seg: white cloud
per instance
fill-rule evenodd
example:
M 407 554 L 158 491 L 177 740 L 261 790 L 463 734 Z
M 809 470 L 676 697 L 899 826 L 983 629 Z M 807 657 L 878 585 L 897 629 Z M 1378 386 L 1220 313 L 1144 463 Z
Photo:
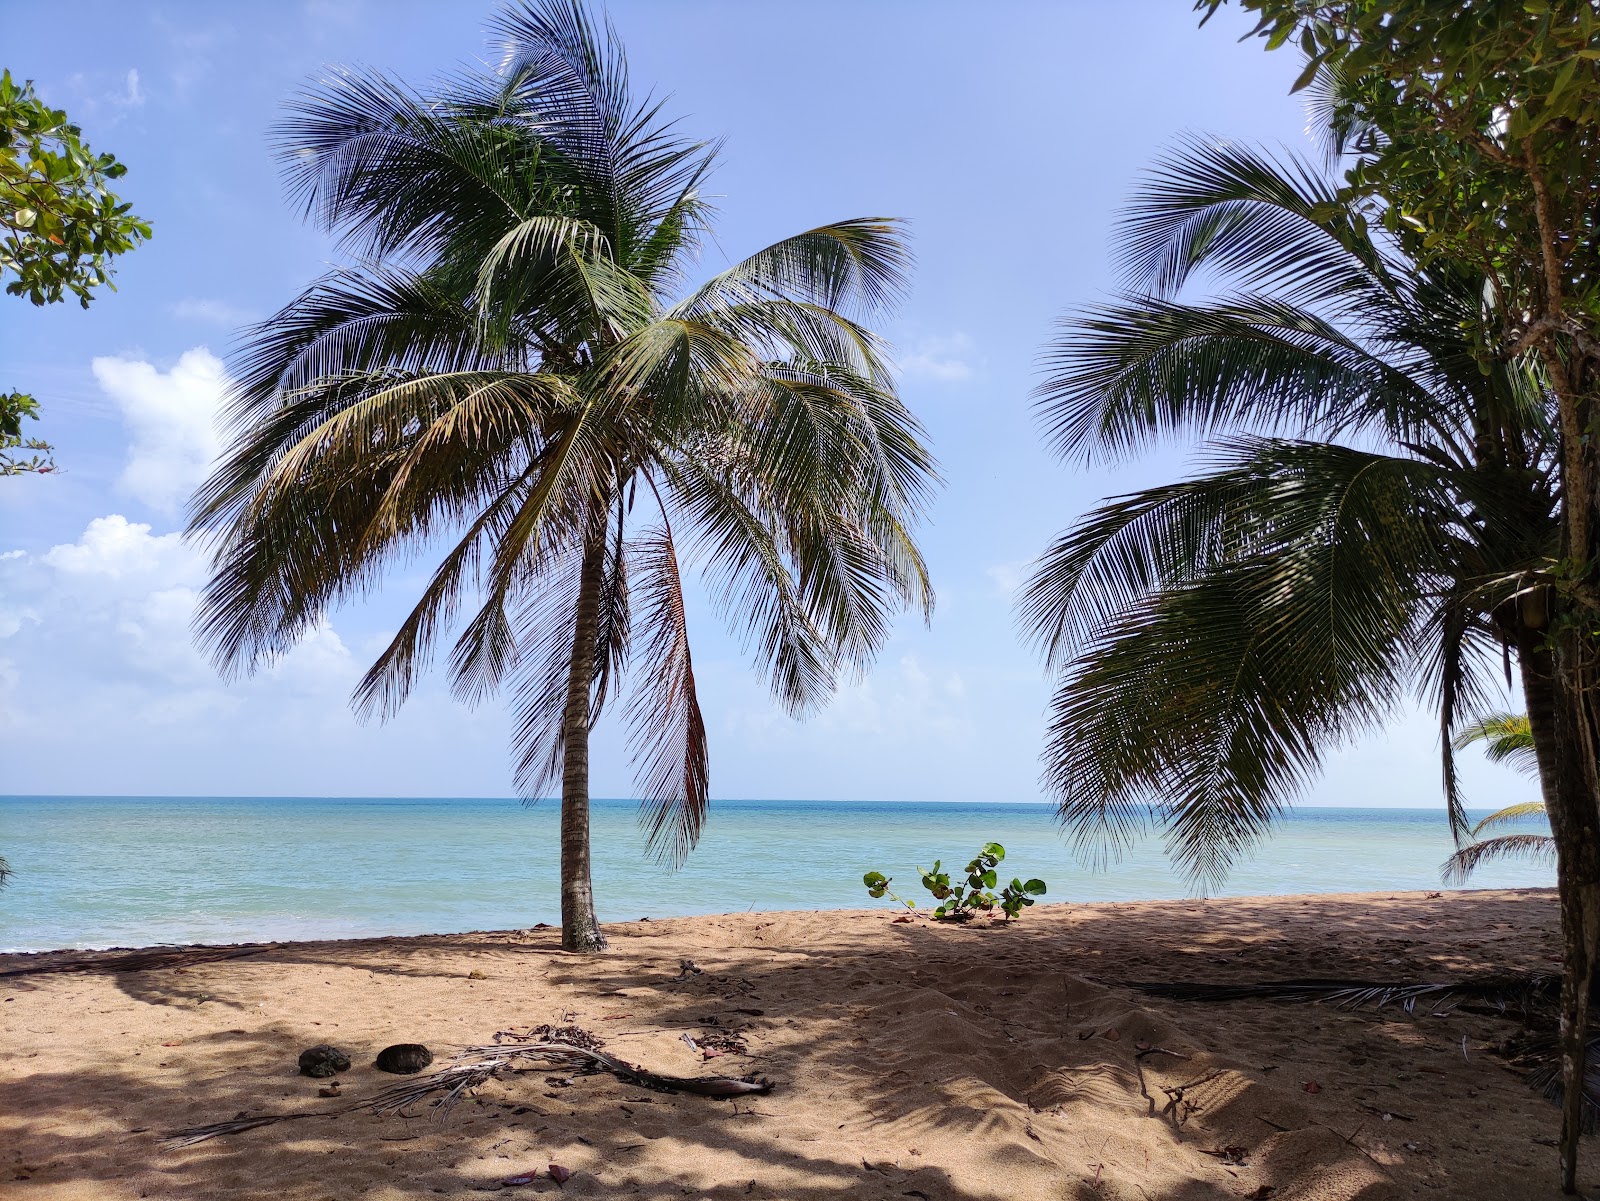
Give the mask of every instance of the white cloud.
M 69 575 L 102 575 L 117 579 L 140 577 L 173 583 L 194 583 L 203 578 L 203 561 L 193 549 L 185 545 L 177 532 L 152 537 L 150 524 L 130 522 L 119 513 L 91 520 L 78 542 L 54 546 L 42 556 L 43 563 Z
M 1033 560 L 1016 560 L 990 565 L 984 569 L 984 574 L 992 581 L 996 595 L 1009 599 L 1026 581 L 1028 568 L 1032 565 Z
M 202 346 L 186 352 L 168 373 L 160 372 L 148 362 L 110 357 L 96 358 L 91 366 L 101 387 L 118 406 L 130 435 L 129 460 L 119 482 L 124 491 L 164 514 L 175 515 L 218 454 L 220 444 L 215 425 L 226 387 L 224 365 Z
M 446 794 L 456 790 L 484 796 L 508 794 L 504 719 L 497 710 L 469 713 L 441 687 L 424 688 L 394 725 L 358 725 L 349 710 L 348 697 L 365 666 L 331 625 L 319 623 L 285 656 L 246 679 L 224 683 L 194 641 L 191 621 L 209 567 L 205 556 L 179 536 L 114 513 L 91 520 L 77 537 L 40 553 L 0 554 L 0 743 L 15 751 L 7 763 L 7 787 L 20 792 L 149 793 L 196 791 L 221 793 Z
M 131 69 L 127 72 L 126 81 L 126 91 L 116 102 L 125 107 L 135 107 L 143 105 L 145 98 L 140 86 L 140 79 L 138 69 Z
M 250 323 L 256 320 L 257 314 L 250 310 L 232 305 L 225 301 L 211 298 L 186 298 L 171 305 L 172 314 L 180 319 L 193 320 L 230 328 Z
M 77 705 L 116 713 L 112 724 L 158 724 L 232 712 L 251 702 L 273 706 L 281 695 L 319 698 L 327 709 L 341 710 L 360 668 L 338 634 L 326 623 L 309 632 L 291 652 L 254 679 L 233 687 L 224 684 L 194 642 L 191 623 L 208 568 L 205 556 L 176 533 L 155 534 L 150 526 L 114 513 L 92 520 L 74 542 L 60 544 L 39 555 L 0 559 L 0 640 L 6 648 L 5 671 L 0 673 L 0 706 L 13 726 L 33 726 L 52 709 L 71 713 Z
M 899 364 L 904 375 L 911 378 L 942 382 L 960 382 L 971 378 L 975 372 L 969 361 L 974 345 L 971 339 L 962 332 L 946 336 L 930 336 L 919 338 L 909 352 L 902 357 Z

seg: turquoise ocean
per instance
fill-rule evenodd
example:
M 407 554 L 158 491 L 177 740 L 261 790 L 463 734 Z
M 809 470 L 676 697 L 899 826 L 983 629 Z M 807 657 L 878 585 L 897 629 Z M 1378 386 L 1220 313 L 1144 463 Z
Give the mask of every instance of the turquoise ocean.
M 322 938 L 517 928 L 558 920 L 556 803 L 492 799 L 82 797 L 0 797 L 0 852 L 16 874 L 0 894 L 0 950 Z M 701 913 L 873 906 L 860 884 L 863 871 L 882 870 L 917 896 L 916 866 L 960 867 L 987 840 L 1007 847 L 1006 874 L 1043 877 L 1052 901 L 1176 898 L 1194 894 L 1166 860 L 1159 838 L 1144 838 L 1116 863 L 1097 870 L 1080 862 L 1045 804 L 725 800 L 714 803 L 704 838 L 683 869 L 671 872 L 646 858 L 633 802 L 603 799 L 594 805 L 595 883 L 600 917 L 609 922 Z M 1239 863 L 1218 896 L 1439 888 L 1439 865 L 1453 849 L 1442 810 L 1304 808 L 1286 815 L 1262 846 Z M 1553 870 L 1519 864 L 1487 867 L 1474 876 L 1473 887 L 1549 886 Z

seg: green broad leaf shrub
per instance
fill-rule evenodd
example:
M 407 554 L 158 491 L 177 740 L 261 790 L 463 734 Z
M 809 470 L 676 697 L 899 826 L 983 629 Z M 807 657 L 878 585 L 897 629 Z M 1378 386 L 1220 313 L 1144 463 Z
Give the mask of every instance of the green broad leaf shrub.
M 918 868 L 921 884 L 939 904 L 932 911 L 933 919 L 947 921 L 967 921 L 979 913 L 1002 912 L 1007 921 L 1013 920 L 1048 890 L 1045 882 L 1037 878 L 1014 878 L 1001 888 L 998 867 L 1007 854 L 1002 844 L 990 842 L 965 866 L 963 882 L 952 883 L 951 874 L 942 869 L 942 861 L 936 860 L 930 870 Z M 898 895 L 889 888 L 893 879 L 878 871 L 868 871 L 862 879 L 870 897 L 877 899 L 887 897 L 913 911 L 917 910 L 916 902 Z

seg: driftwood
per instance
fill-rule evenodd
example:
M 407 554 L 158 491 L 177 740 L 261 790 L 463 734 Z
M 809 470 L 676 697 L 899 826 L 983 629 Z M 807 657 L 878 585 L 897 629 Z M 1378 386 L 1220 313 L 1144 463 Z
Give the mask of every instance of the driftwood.
M 174 1131 L 162 1139 L 170 1147 L 184 1147 L 282 1121 L 334 1117 L 360 1111 L 383 1115 L 396 1114 L 432 1098 L 435 1117 L 443 1119 L 461 1098 L 502 1072 L 559 1068 L 589 1073 L 607 1072 L 633 1085 L 668 1092 L 680 1092 L 715 1098 L 729 1098 L 768 1093 L 773 1086 L 769 1080 L 722 1077 L 678 1077 L 655 1072 L 617 1058 L 593 1046 L 581 1046 L 571 1042 L 540 1041 L 470 1047 L 463 1050 L 452 1064 L 428 1075 L 398 1083 L 374 1095 L 337 1108 L 305 1112 L 247 1117 Z

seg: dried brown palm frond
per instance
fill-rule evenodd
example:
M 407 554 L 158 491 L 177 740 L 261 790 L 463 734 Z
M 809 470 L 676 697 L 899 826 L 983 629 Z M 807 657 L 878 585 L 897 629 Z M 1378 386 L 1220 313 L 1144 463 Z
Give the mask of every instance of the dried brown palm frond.
M 1543 1031 L 1519 1036 L 1506 1048 L 1512 1065 L 1526 1072 L 1525 1080 L 1528 1085 L 1547 1099 L 1560 1106 L 1564 1095 L 1560 1042 L 1557 1033 Z M 1593 1133 L 1600 1124 L 1600 1038 L 1593 1038 L 1587 1041 L 1583 1082 L 1584 1099 L 1583 1128 L 1585 1133 Z
M 1152 996 L 1184 1001 L 1215 1002 L 1263 998 L 1295 1003 L 1329 1003 L 1342 1008 L 1395 1005 L 1412 1014 L 1420 1001 L 1435 1011 L 1469 1001 L 1520 1017 L 1550 1008 L 1559 1000 L 1560 978 L 1552 974 L 1537 973 L 1524 976 L 1498 977 L 1443 983 L 1398 983 L 1335 979 L 1310 979 L 1232 984 L 1184 982 L 1125 982 L 1125 986 Z
M 632 1084 L 661 1091 L 690 1093 L 719 1099 L 769 1092 L 773 1083 L 761 1078 L 737 1079 L 729 1077 L 679 1077 L 656 1073 L 592 1047 L 557 1041 L 547 1042 L 500 1043 L 464 1048 L 450 1065 L 428 1075 L 402 1081 L 370 1097 L 333 1109 L 287 1114 L 260 1115 L 182 1129 L 164 1136 L 163 1143 L 174 1148 L 190 1146 L 215 1138 L 289 1120 L 336 1116 L 359 1111 L 382 1115 L 397 1114 L 431 1100 L 436 1118 L 445 1119 L 459 1099 L 503 1072 L 558 1069 L 610 1073 Z

